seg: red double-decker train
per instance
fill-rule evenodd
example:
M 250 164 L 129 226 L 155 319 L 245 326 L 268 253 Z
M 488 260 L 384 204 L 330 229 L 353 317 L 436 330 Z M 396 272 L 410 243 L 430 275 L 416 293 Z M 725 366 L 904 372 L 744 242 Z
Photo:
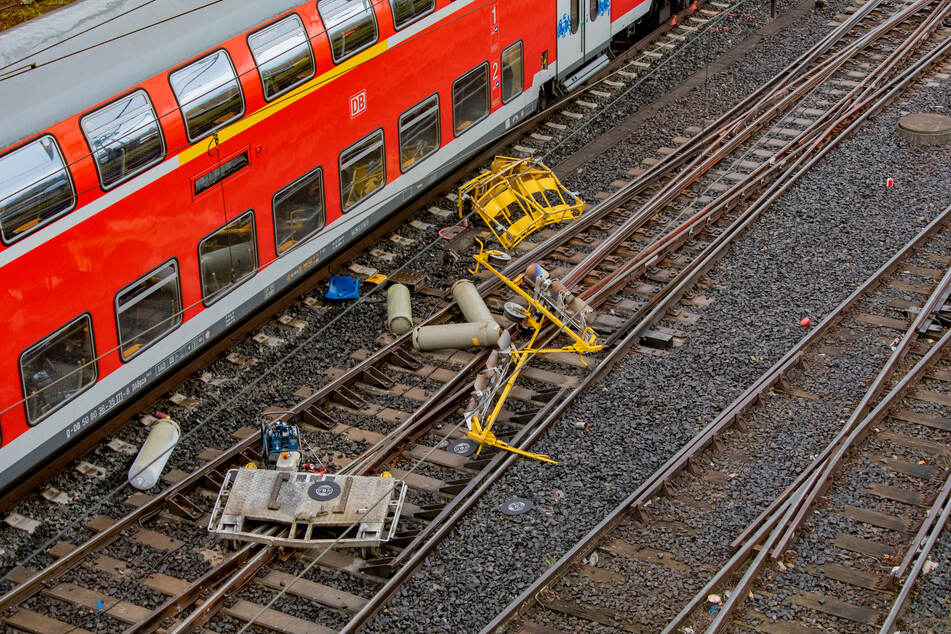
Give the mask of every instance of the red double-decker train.
M 363 234 L 486 143 L 535 110 L 543 90 L 572 84 L 603 63 L 612 37 L 628 30 L 650 13 L 652 0 L 322 0 L 306 2 L 85 0 L 0 35 L 0 253 L 5 331 L 0 341 L 0 488 L 8 486 L 307 273 Z

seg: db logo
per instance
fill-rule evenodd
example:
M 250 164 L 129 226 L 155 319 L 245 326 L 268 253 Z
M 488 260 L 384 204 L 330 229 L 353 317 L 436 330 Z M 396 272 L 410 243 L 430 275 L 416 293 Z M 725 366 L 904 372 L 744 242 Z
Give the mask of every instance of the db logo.
M 367 100 L 366 91 L 364 90 L 350 97 L 350 118 L 354 118 L 365 111 L 367 106 Z

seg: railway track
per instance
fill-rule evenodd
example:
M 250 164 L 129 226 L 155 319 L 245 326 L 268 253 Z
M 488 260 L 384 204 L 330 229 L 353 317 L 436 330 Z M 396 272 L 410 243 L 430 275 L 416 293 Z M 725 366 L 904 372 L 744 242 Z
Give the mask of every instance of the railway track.
M 703 39 L 708 25 L 713 25 L 750 1 L 742 0 L 734 5 L 700 0 L 674 15 L 674 24 L 665 20 L 653 31 L 643 34 L 626 49 L 618 51 L 610 64 L 593 75 L 577 92 L 561 97 L 551 96 L 551 103 L 535 116 L 513 127 L 511 132 L 462 165 L 439 186 L 421 197 L 359 242 L 308 276 L 284 296 L 275 298 L 274 303 L 177 371 L 166 377 L 151 390 L 127 403 L 91 432 L 79 438 L 69 451 L 63 452 L 16 486 L 1 493 L 0 509 L 7 509 L 99 446 L 101 442 L 158 402 L 162 409 L 174 408 L 179 402 L 192 403 L 191 397 L 178 393 L 187 380 L 199 375 L 217 383 L 231 381 L 233 372 L 219 372 L 213 377 L 206 371 L 216 360 L 227 359 L 240 375 L 259 358 L 236 351 L 242 341 L 257 332 L 262 346 L 279 347 L 297 335 L 308 318 L 290 317 L 285 313 L 304 297 L 310 308 L 320 308 L 320 302 L 308 296 L 320 282 L 341 269 L 365 276 L 366 270 L 409 258 L 419 251 L 419 243 L 429 239 L 433 228 L 447 222 L 454 212 L 444 208 L 452 200 L 444 197 L 465 176 L 487 164 L 495 154 L 508 152 L 522 157 L 547 153 L 598 117 L 604 107 L 611 104 L 621 91 L 631 92 L 669 59 Z M 169 392 L 173 393 L 171 402 L 162 404 Z
M 734 545 L 722 542 L 723 528 L 739 534 L 760 508 L 775 510 L 766 492 L 812 476 L 795 464 L 785 463 L 786 482 L 763 482 L 764 466 L 769 461 L 771 474 L 784 464 L 784 447 L 801 442 L 821 457 L 824 446 L 849 435 L 848 427 L 863 419 L 912 360 L 923 358 L 942 345 L 934 333 L 919 340 L 918 331 L 930 319 L 949 285 L 947 252 L 951 215 L 949 208 L 872 276 L 656 472 L 495 619 L 485 631 L 584 631 L 596 622 L 626 631 L 676 630 L 679 626 L 707 627 L 719 611 L 719 602 L 710 614 L 709 595 L 725 598 L 746 595 L 731 584 L 706 584 L 698 571 L 712 571 L 721 561 L 735 571 L 746 560 L 732 553 Z M 861 360 L 867 376 L 853 377 L 854 365 L 842 364 L 842 359 Z M 851 411 L 844 433 L 838 416 Z M 853 514 L 869 518 L 877 514 L 856 508 Z M 751 535 L 760 526 L 758 522 L 745 532 Z M 685 607 L 685 598 L 695 594 L 694 601 Z M 861 385 L 872 382 L 863 394 Z
M 407 520 L 383 557 L 368 559 L 337 551 L 303 553 L 287 561 L 278 547 L 252 544 L 232 554 L 212 553 L 210 568 L 191 550 L 182 556 L 181 576 L 155 573 L 149 565 L 132 571 L 122 554 L 148 549 L 153 556 L 163 543 L 174 552 L 205 526 L 211 503 L 227 467 L 257 460 L 258 431 L 246 428 L 239 443 L 219 454 L 194 473 L 170 472 L 171 486 L 157 496 L 131 499 L 139 508 L 117 522 L 95 517 L 87 526 L 94 534 L 85 543 L 56 545 L 57 560 L 43 571 L 17 570 L 9 578 L 18 585 L 0 600 L 9 624 L 31 631 L 52 631 L 64 627 L 98 627 L 102 618 L 140 632 L 160 627 L 181 631 L 207 621 L 223 610 L 230 618 L 282 631 L 318 631 L 318 627 L 353 630 L 377 610 L 452 525 L 514 459 L 510 454 L 489 452 L 472 461 L 445 450 L 447 441 L 460 437 L 458 410 L 485 356 L 464 352 L 418 356 L 404 338 L 382 342 L 378 351 L 356 351 L 353 366 L 332 371 L 329 383 L 298 392 L 302 400 L 291 408 L 277 407 L 262 414 L 279 419 L 297 418 L 314 446 L 349 446 L 354 452 L 335 456 L 335 468 L 355 475 L 388 470 L 410 486 Z M 611 347 L 592 371 L 585 372 L 567 359 L 529 367 L 530 388 L 518 391 L 498 430 L 512 445 L 527 448 L 566 407 L 630 348 L 643 342 L 663 346 L 679 333 L 656 326 L 736 237 L 788 183 L 769 167 L 752 171 L 733 187 L 711 187 L 719 181 L 699 180 L 721 161 L 752 150 L 754 130 L 797 104 L 783 99 L 777 84 L 765 88 L 607 198 L 579 222 L 537 244 L 526 244 L 506 270 L 512 276 L 538 260 L 571 284 L 593 305 L 610 307 L 596 324 Z M 860 96 L 872 83 L 861 83 L 813 123 L 769 156 L 792 176 L 835 141 L 808 144 L 842 125 L 844 106 L 860 103 L 849 123 L 868 115 L 876 102 Z M 787 80 L 800 78 L 837 44 L 833 38 L 787 69 Z M 274 599 L 228 599 L 257 574 L 263 586 L 278 591 Z M 490 306 L 498 310 L 507 298 L 491 279 L 479 285 Z M 687 201 L 709 196 L 699 214 L 666 212 L 660 201 L 690 209 Z M 439 307 L 437 291 L 431 323 L 453 317 L 450 306 Z M 113 580 L 115 593 L 87 587 L 83 583 L 102 583 L 102 577 Z M 860 15 L 838 33 L 839 40 L 866 18 Z M 146 578 L 144 589 L 133 581 L 137 573 Z M 645 209 L 631 221 L 630 207 Z M 800 142 L 812 148 L 803 152 L 792 146 Z M 322 570 L 320 581 L 313 581 L 311 571 Z M 748 118 L 755 125 L 732 125 Z M 700 193 L 687 187 L 701 184 Z

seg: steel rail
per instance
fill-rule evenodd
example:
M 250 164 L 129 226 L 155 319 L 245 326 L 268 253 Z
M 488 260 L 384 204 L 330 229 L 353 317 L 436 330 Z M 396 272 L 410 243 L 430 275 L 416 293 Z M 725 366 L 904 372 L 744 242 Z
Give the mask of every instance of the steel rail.
M 951 340 L 951 328 L 942 337 L 888 393 L 879 403 L 824 462 L 821 469 L 809 467 L 801 473 L 807 476 L 792 495 L 778 505 L 771 513 L 770 520 L 761 525 L 755 535 L 744 542 L 741 552 L 751 553 L 766 530 L 771 531 L 768 540 L 760 546 L 759 551 L 740 583 L 733 590 L 729 601 L 719 610 L 715 619 L 706 630 L 707 634 L 715 634 L 726 624 L 726 620 L 745 600 L 751 584 L 768 558 L 776 559 L 776 551 L 780 550 L 786 530 L 793 525 L 797 511 L 809 507 L 810 496 L 822 489 L 824 476 L 829 469 L 838 467 L 842 462 L 847 450 L 864 437 L 870 427 L 885 417 L 892 406 L 911 384 L 918 382 L 930 368 L 944 355 Z M 683 624 L 690 613 L 686 608 L 669 622 L 664 631 L 669 632 Z M 697 593 L 688 605 L 694 608 L 705 599 L 706 594 Z M 713 577 L 721 582 L 729 577 L 724 567 Z M 783 510 L 781 521 L 773 525 L 779 509 Z M 826 447 L 836 448 L 835 440 Z
M 891 634 L 904 608 L 905 603 L 922 572 L 934 545 L 951 515 L 951 501 L 947 501 L 936 520 L 934 527 L 927 541 L 921 549 L 915 562 L 913 569 L 905 580 L 901 590 L 880 629 L 880 634 Z M 951 477 L 948 478 L 948 483 L 951 483 Z M 947 482 L 945 488 L 948 488 Z
M 900 580 L 905 574 L 918 553 L 920 546 L 927 538 L 939 516 L 942 509 L 951 495 L 951 471 L 949 471 L 948 476 L 944 485 L 928 511 L 911 544 L 907 550 L 901 564 L 891 571 L 890 576 L 894 582 Z
M 500 451 L 491 460 L 488 466 L 469 482 L 465 490 L 455 497 L 431 523 L 402 551 L 393 560 L 391 565 L 396 571 L 383 587 L 350 620 L 340 634 L 355 632 L 382 607 L 423 561 L 432 549 L 445 538 L 468 511 L 515 462 L 520 457 L 513 453 Z M 526 451 L 554 420 L 550 415 L 550 411 L 563 396 L 567 388 L 562 388 L 554 399 L 545 405 L 526 426 L 517 433 L 512 442 L 514 446 Z
M 870 109 L 865 111 L 858 119 L 851 124 L 844 134 L 847 134 L 865 120 L 869 116 L 879 109 L 898 92 L 902 89 L 924 69 L 932 64 L 943 55 L 951 51 L 951 40 L 947 40 L 937 48 L 933 50 L 914 67 L 909 69 L 910 73 L 895 84 L 882 99 L 876 102 Z M 820 154 L 823 154 L 830 149 L 835 142 L 833 140 L 832 144 L 825 146 Z M 749 530 L 749 527 L 748 529 L 737 539 L 741 539 Z M 786 494 L 790 493 L 792 489 L 787 489 Z M 738 540 L 734 540 L 734 546 Z
M 767 536 L 767 544 L 776 537 L 776 525 L 783 525 L 794 511 L 796 504 L 805 493 L 798 492 L 796 497 L 787 500 L 779 507 L 773 511 L 768 521 L 763 524 L 752 538 L 739 550 L 733 554 L 729 560 L 662 630 L 662 634 L 671 634 L 689 617 L 691 613 L 706 602 L 709 593 L 728 580 L 741 568 L 763 538 Z M 717 613 L 715 620 L 709 627 L 707 632 L 715 631 L 726 614 L 730 613 L 738 601 L 742 601 L 740 595 L 746 593 L 759 570 L 766 559 L 765 555 L 769 548 L 761 548 L 754 557 L 754 561 L 747 567 L 742 578 L 731 591 L 728 600 Z M 806 483 L 811 484 L 812 480 Z
M 271 545 L 258 544 L 258 552 L 220 586 L 199 606 L 192 613 L 168 630 L 168 634 L 183 634 L 187 632 L 193 627 L 201 626 L 205 623 L 221 609 L 222 604 L 229 594 L 235 591 L 256 575 L 259 570 L 266 565 L 280 552 L 281 548 Z
M 909 254 L 935 235 L 951 219 L 951 205 L 943 211 L 844 300 L 807 335 L 729 405 L 712 421 L 594 527 L 553 565 L 546 570 L 499 613 L 481 632 L 485 633 L 496 631 L 510 620 L 538 592 L 556 582 L 567 570 L 568 566 L 586 556 L 594 548 L 599 537 L 611 530 L 619 523 L 630 509 L 640 510 L 652 498 L 662 491 L 671 478 L 688 466 L 690 461 L 704 450 L 728 427 L 738 422 L 746 409 L 758 401 L 761 395 L 800 362 L 805 349 L 838 323 L 845 311 L 853 306 L 869 291 L 876 287 L 884 277 L 892 272 Z
M 152 632 L 159 628 L 163 620 L 177 615 L 199 600 L 207 588 L 217 585 L 225 576 L 230 575 L 233 570 L 248 561 L 263 544 L 257 543 L 248 543 L 240 549 L 230 554 L 227 558 L 176 594 L 169 597 L 161 604 L 137 622 L 131 625 L 125 630 L 123 634 L 142 634 Z
M 124 529 L 131 528 L 140 522 L 162 511 L 171 499 L 195 487 L 210 473 L 225 465 L 229 464 L 243 452 L 256 446 L 258 440 L 254 435 L 239 442 L 180 481 L 154 496 L 144 504 L 117 521 L 109 528 L 98 533 L 66 555 L 58 559 L 0 597 L 0 610 L 9 608 L 21 602 L 41 590 L 44 582 L 58 577 L 99 549 L 114 541 Z
M 740 117 L 730 128 L 732 135 L 722 131 L 674 180 L 667 183 L 643 205 L 638 214 L 618 228 L 569 273 L 562 280 L 569 287 L 587 274 L 593 267 L 643 225 L 645 218 L 654 215 L 761 129 L 765 123 L 793 107 L 807 93 L 829 78 L 850 60 L 907 18 L 929 4 L 934 0 L 919 0 L 896 14 L 833 57 L 828 58 L 808 75 L 797 78 L 798 86 L 773 91 L 768 96 L 779 98 L 751 121 L 746 122 L 757 110 Z M 850 93 L 795 138 L 775 153 L 773 161 L 781 165 L 788 159 L 784 154 L 793 154 L 803 150 L 803 144 L 829 118 L 838 110 L 846 109 L 850 102 Z M 727 198 L 736 199 L 736 192 L 761 180 L 764 164 L 743 181 L 739 182 L 694 217 L 698 221 L 706 216 L 705 212 L 720 211 Z M 600 288 L 627 276 L 625 267 L 620 267 L 585 290 L 584 298 L 598 292 Z M 650 258 L 657 242 L 646 250 L 644 257 Z M 737 129 L 740 123 L 745 123 L 745 128 Z M 630 263 L 627 268 L 636 268 L 636 264 Z M 858 92 L 861 85 L 851 91 Z

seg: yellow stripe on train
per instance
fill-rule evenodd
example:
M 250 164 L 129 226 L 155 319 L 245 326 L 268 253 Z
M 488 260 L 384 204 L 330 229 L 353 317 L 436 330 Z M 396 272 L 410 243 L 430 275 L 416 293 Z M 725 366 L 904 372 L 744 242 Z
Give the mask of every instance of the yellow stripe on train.
M 280 111 L 320 88 L 386 51 L 388 47 L 387 39 L 346 60 L 332 69 L 314 78 L 291 92 L 268 104 L 251 114 L 217 132 L 219 143 L 230 139 Z M 178 157 L 179 167 L 187 163 L 208 151 L 208 138 L 205 138 L 179 153 Z

